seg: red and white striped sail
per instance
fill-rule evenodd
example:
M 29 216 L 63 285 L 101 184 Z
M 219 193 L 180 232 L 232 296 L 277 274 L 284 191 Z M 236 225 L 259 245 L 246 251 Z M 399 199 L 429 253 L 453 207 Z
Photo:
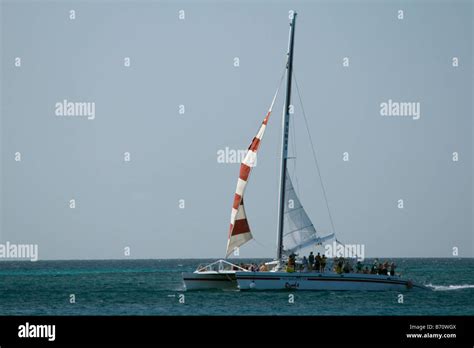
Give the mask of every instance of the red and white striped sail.
M 240 171 L 236 189 L 232 208 L 230 225 L 226 256 L 228 256 L 237 248 L 253 238 L 250 229 L 244 207 L 243 197 L 250 173 L 256 162 L 257 153 L 266 128 L 267 123 L 269 118 L 279 90 L 277 89 L 269 109 L 256 135 L 253 139 L 243 160 L 240 166 Z

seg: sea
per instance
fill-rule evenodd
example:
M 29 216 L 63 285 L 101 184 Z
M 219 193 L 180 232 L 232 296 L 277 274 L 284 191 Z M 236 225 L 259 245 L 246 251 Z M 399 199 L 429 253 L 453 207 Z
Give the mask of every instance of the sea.
M 430 290 L 384 291 L 379 292 L 291 291 L 273 291 L 241 292 L 237 290 L 218 290 L 184 291 L 181 276 L 182 272 L 194 271 L 198 265 L 215 261 L 202 259 L 109 260 L 27 261 L 0 261 L 0 316 L 39 315 L 79 316 L 84 315 L 114 316 L 135 315 L 147 316 L 158 315 L 162 316 L 265 315 L 315 316 L 322 315 L 344 316 L 349 315 L 438 315 L 474 315 L 474 258 L 451 259 L 439 258 L 401 258 L 394 259 L 402 276 L 429 287 Z M 238 263 L 270 261 L 260 259 L 244 260 L 239 259 Z M 369 258 L 364 263 L 372 263 Z

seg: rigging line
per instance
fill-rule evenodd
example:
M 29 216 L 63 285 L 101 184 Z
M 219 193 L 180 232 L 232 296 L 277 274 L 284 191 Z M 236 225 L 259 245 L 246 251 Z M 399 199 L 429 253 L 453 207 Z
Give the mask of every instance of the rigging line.
M 293 116 L 291 116 L 290 129 L 292 133 L 292 148 L 294 156 L 294 160 L 292 161 L 293 165 L 293 177 L 295 181 L 295 185 L 294 186 L 296 187 L 295 191 L 298 196 L 300 195 L 298 179 L 297 174 L 297 166 L 296 168 L 297 162 L 297 157 L 296 136 L 296 125 L 295 120 L 297 119 Z
M 257 239 L 253 238 L 253 241 L 262 247 L 266 249 L 274 251 L 273 250 L 274 248 L 264 244 L 258 241 Z
M 313 158 L 315 162 L 322 189 L 323 194 L 327 208 L 328 213 L 332 229 L 335 235 L 336 231 L 334 223 L 331 212 L 329 206 L 325 188 L 323 183 L 321 174 L 319 166 L 317 159 L 316 153 L 309 128 L 307 119 L 302 101 L 302 100 L 299 88 L 297 81 L 295 72 L 293 70 L 293 77 L 294 79 L 297 92 L 301 106 L 306 128 L 309 138 L 311 145 L 312 150 Z
M 282 75 L 279 82 L 278 87 L 272 101 L 269 111 L 271 112 L 273 108 L 275 102 L 279 91 L 283 80 L 285 75 L 285 73 L 286 67 L 283 71 Z

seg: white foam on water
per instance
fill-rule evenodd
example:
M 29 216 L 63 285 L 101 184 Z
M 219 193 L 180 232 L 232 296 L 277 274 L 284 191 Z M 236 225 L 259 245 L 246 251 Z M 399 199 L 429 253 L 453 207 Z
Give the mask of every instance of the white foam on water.
M 443 291 L 458 290 L 463 289 L 474 288 L 474 285 L 469 284 L 459 285 L 447 285 L 449 286 L 439 285 L 427 284 L 427 287 L 430 287 L 434 289 L 432 290 L 439 291 Z

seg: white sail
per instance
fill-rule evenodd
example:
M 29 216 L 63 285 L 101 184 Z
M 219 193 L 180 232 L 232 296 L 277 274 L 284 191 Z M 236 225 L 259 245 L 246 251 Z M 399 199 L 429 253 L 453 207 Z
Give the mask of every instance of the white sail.
M 283 240 L 284 252 L 288 254 L 312 245 L 315 245 L 321 243 L 334 237 L 334 233 L 323 237 L 319 236 L 312 222 L 301 203 L 297 195 L 289 175 L 287 172 L 285 186 L 285 204 L 284 217 Z

